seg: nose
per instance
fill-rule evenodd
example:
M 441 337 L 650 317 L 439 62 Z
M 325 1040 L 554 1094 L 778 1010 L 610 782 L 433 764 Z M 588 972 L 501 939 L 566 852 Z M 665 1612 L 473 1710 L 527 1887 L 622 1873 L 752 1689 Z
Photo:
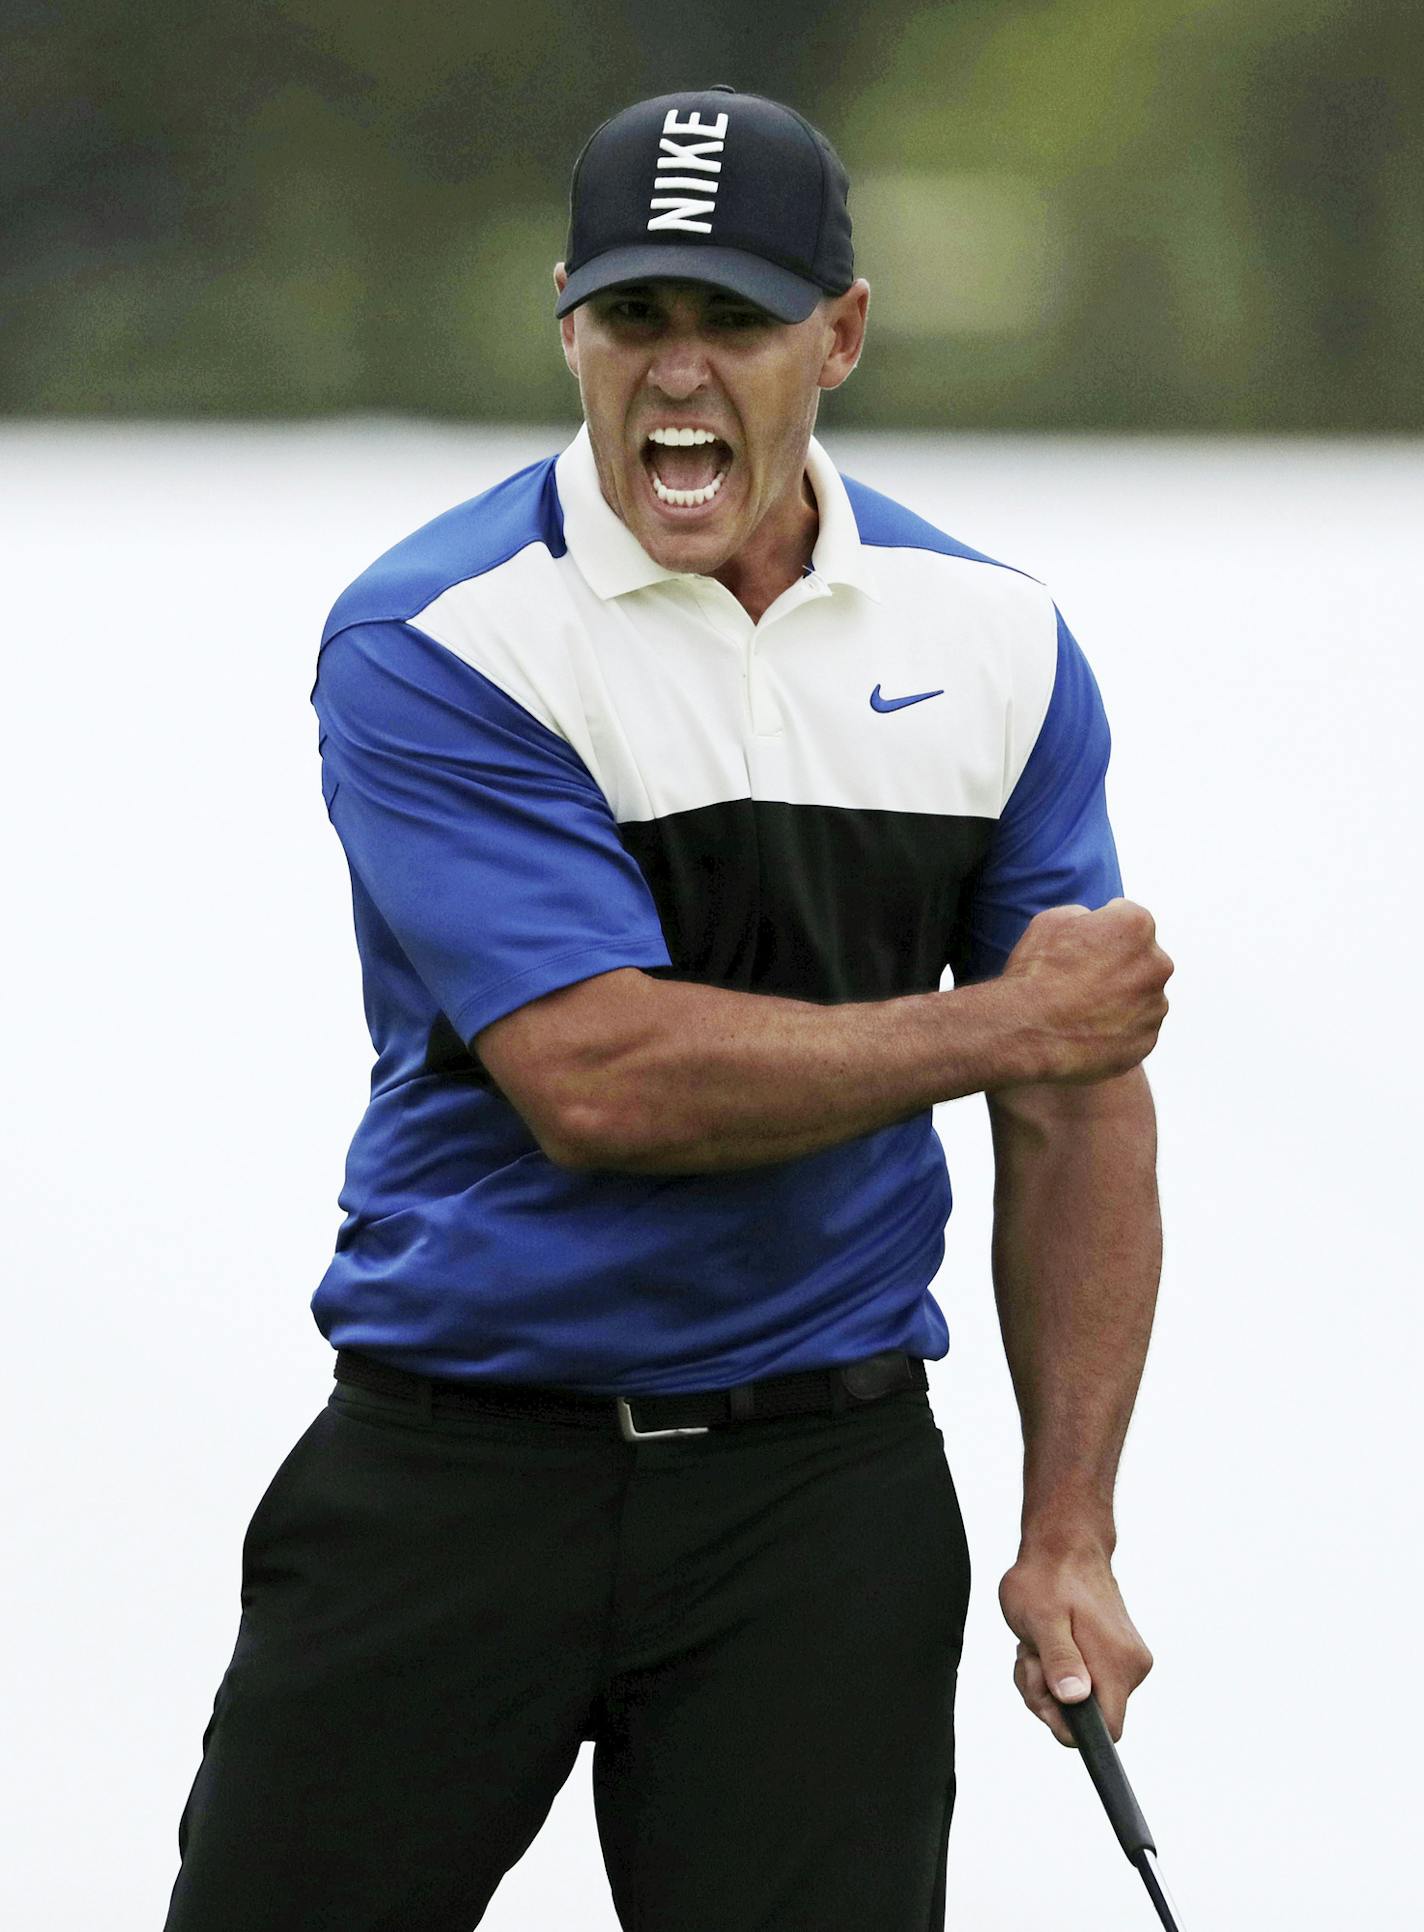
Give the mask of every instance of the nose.
M 659 343 L 650 361 L 647 374 L 648 385 L 674 401 L 686 400 L 704 386 L 708 379 L 707 358 L 698 333 L 694 330 L 669 330 Z

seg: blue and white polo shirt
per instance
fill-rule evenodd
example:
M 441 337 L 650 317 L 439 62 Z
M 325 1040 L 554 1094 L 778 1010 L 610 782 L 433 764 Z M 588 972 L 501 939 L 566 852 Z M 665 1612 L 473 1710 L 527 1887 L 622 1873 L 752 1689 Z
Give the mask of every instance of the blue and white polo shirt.
M 951 1188 L 930 1112 L 809 1156 L 734 1172 L 675 1175 L 574 1171 L 553 1164 L 479 1062 L 480 1030 L 540 995 L 615 968 L 822 1003 L 887 999 L 995 975 L 1036 911 L 1070 901 L 1096 908 L 1123 891 L 1104 796 L 1109 731 L 1094 676 L 1042 583 L 958 543 L 889 498 L 842 477 L 814 439 L 807 466 L 820 517 L 811 567 L 755 622 L 716 579 L 662 569 L 601 497 L 586 428 L 569 447 L 435 519 L 379 558 L 335 603 L 320 646 L 314 687 L 325 802 L 348 862 L 374 1065 L 370 1101 L 348 1152 L 335 1254 L 310 1304 L 325 1338 L 419 1373 L 623 1395 L 720 1388 L 896 1349 L 934 1360 L 948 1352 L 947 1323 L 928 1287 L 942 1262 Z

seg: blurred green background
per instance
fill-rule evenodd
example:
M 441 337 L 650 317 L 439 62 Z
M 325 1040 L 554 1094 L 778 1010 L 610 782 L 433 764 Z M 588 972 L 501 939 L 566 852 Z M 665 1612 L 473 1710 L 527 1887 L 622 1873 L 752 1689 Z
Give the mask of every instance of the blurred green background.
M 724 81 L 791 102 L 830 135 L 850 169 L 858 267 L 872 283 L 871 349 L 833 409 L 840 424 L 1186 431 L 1417 430 L 1424 425 L 1424 15 L 1416 0 L 893 0 L 792 9 L 746 0 L 683 6 L 646 0 L 497 0 L 460 8 L 435 0 L 249 0 L 228 12 L 165 0 L 84 0 L 66 7 L 6 0 L 3 35 L 6 110 L 0 130 L 0 410 L 35 417 L 265 417 L 380 410 L 486 420 L 576 420 L 578 395 L 557 351 L 549 270 L 564 248 L 569 170 L 596 123 L 641 95 Z

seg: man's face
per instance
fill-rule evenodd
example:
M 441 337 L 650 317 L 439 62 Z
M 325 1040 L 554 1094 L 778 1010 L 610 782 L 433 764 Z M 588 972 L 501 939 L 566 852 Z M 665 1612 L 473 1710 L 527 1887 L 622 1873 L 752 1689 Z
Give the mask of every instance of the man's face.
M 801 476 L 821 390 L 842 383 L 858 357 L 864 329 L 866 284 L 858 282 L 843 296 L 827 299 L 801 324 L 785 324 L 745 299 L 695 284 L 656 281 L 618 286 L 598 294 L 561 320 L 566 359 L 578 382 L 603 495 L 653 559 L 667 569 L 712 574 L 737 555 L 765 522 L 804 514 Z M 563 288 L 562 264 L 554 279 Z

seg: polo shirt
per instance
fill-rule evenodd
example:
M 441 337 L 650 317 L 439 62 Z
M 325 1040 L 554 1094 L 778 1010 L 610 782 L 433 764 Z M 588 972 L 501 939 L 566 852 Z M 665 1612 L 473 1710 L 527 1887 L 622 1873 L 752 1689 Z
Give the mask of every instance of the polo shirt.
M 375 1053 L 370 1098 L 347 1155 L 335 1254 L 310 1303 L 325 1338 L 410 1370 L 476 1383 L 544 1384 L 609 1395 L 721 1388 L 897 1349 L 931 1360 L 948 1352 L 948 1325 L 929 1287 L 942 1263 L 952 1189 L 930 1111 L 804 1157 L 728 1172 L 652 1174 L 564 1169 L 551 1161 L 479 1061 L 477 1035 L 499 1017 L 554 990 L 615 969 L 821 1003 L 886 999 L 995 975 L 1036 911 L 1070 901 L 1096 908 L 1123 891 L 1105 801 L 1109 730 L 1093 673 L 1042 583 L 959 543 L 893 500 L 842 476 L 814 438 L 806 462 L 820 521 L 810 565 L 755 622 L 715 578 L 663 569 L 602 498 L 586 427 L 568 447 L 436 518 L 381 557 L 339 597 L 324 630 L 313 688 L 325 804 L 349 868 L 367 1021 Z

